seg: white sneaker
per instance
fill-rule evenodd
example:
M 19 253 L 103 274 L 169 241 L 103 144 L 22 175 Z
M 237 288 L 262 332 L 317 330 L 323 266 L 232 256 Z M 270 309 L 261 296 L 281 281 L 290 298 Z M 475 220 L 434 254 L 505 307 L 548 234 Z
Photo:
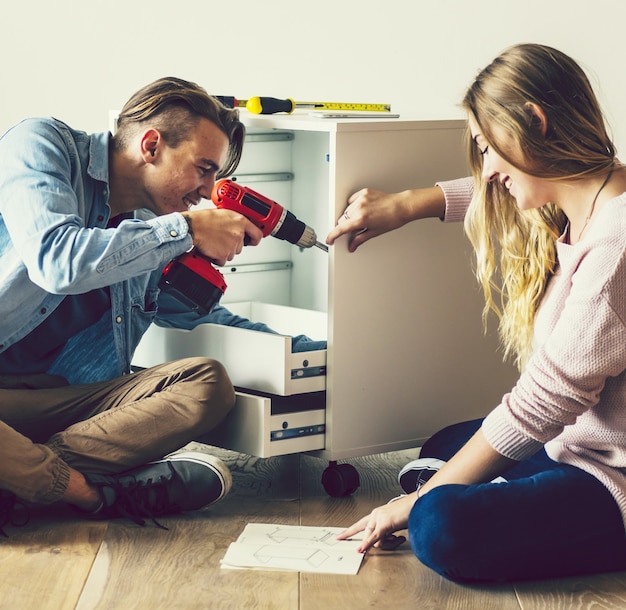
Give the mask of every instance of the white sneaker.
M 446 462 L 435 458 L 418 458 L 403 467 L 398 476 L 398 480 L 403 490 L 407 493 L 412 493 L 420 486 L 427 482 Z M 490 482 L 497 483 L 507 482 L 507 480 L 500 476 Z
M 403 490 L 407 493 L 411 493 L 430 479 L 446 462 L 435 458 L 419 458 L 409 463 L 402 468 L 398 476 L 398 481 Z

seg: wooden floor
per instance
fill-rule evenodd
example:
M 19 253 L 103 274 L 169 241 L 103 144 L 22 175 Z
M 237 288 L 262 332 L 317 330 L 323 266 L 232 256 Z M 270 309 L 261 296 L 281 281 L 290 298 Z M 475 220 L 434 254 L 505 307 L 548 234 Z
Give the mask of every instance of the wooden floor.
M 0 539 L 0 609 L 18 610 L 147 610 L 206 609 L 319 610 L 381 608 L 403 609 L 514 610 L 626 609 L 626 574 L 493 587 L 458 586 L 438 576 L 420 564 L 406 544 L 395 552 L 369 551 L 357 576 L 336 576 L 301 573 L 220 569 L 220 562 L 229 544 L 236 539 L 248 522 L 314 525 L 346 526 L 398 493 L 396 478 L 399 468 L 418 454 L 413 450 L 349 460 L 358 468 L 362 486 L 350 497 L 330 498 L 319 483 L 326 463 L 319 459 L 301 455 L 259 459 L 211 448 L 212 452 L 224 459 L 233 471 L 234 488 L 225 500 L 203 511 L 161 520 L 168 532 L 153 526 L 139 527 L 128 521 L 95 522 L 78 519 L 71 510 L 63 507 L 32 511 L 30 522 L 24 528 L 8 527 L 9 539 Z

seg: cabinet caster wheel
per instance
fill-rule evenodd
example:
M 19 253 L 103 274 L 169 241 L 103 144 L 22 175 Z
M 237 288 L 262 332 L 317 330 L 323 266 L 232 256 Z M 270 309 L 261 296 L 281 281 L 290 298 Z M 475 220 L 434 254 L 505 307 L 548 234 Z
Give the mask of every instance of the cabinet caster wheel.
M 335 462 L 330 462 L 329 466 L 325 469 L 322 475 L 322 484 L 326 492 L 332 497 L 339 497 L 351 495 L 360 485 L 360 481 L 358 472 L 354 466 L 350 464 L 338 464 Z

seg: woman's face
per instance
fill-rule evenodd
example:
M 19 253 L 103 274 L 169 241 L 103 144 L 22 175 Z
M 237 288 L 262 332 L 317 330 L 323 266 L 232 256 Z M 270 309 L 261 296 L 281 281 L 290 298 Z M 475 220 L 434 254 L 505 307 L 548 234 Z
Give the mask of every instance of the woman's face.
M 499 182 L 516 200 L 518 207 L 522 210 L 542 207 L 552 200 L 551 194 L 552 188 L 550 182 L 526 173 L 500 156 L 487 142 L 474 119 L 471 115 L 468 120 L 472 138 L 482 157 L 483 168 L 481 177 L 487 182 Z M 496 129 L 496 135 L 501 146 L 506 147 L 508 138 L 504 132 L 498 134 Z M 511 141 L 511 158 L 521 158 L 520 150 L 514 150 Z

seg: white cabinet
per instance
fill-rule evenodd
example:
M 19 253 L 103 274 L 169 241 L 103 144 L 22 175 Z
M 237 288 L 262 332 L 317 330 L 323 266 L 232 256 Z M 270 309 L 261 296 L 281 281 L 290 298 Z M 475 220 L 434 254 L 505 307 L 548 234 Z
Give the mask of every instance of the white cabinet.
M 141 344 L 134 362 L 143 366 L 195 352 L 217 357 L 226 364 L 236 386 L 243 386 L 233 415 L 221 430 L 220 445 L 262 457 L 309 450 L 332 462 L 352 457 L 419 446 L 433 433 L 448 424 L 485 415 L 513 385 L 517 372 L 502 363 L 495 336 L 496 319 L 491 321 L 492 332 L 485 338 L 481 324 L 482 297 L 472 271 L 470 246 L 461 226 L 431 219 L 417 222 L 367 242 L 355 253 L 348 253 L 346 239 L 341 240 L 326 253 L 316 248 L 303 250 L 269 236 L 258 248 L 249 248 L 223 270 L 229 287 L 221 303 L 252 313 L 250 302 L 271 305 L 260 321 L 290 328 L 285 333 L 304 333 L 329 342 L 326 352 L 291 355 L 284 337 L 251 337 L 252 332 L 226 328 L 179 331 L 153 328 Z M 364 186 L 391 191 L 432 185 L 437 181 L 467 175 L 464 122 L 391 119 L 320 119 L 305 114 L 261 116 L 242 113 L 250 134 L 236 179 L 284 205 L 305 223 L 313 227 L 322 241 L 344 210 L 348 196 Z M 308 375 L 308 366 L 317 371 L 304 378 L 315 383 L 303 393 L 287 380 L 279 389 L 268 390 L 266 380 L 294 369 Z M 306 392 L 312 392 L 312 404 L 306 405 Z M 293 308 L 294 317 L 284 313 Z

